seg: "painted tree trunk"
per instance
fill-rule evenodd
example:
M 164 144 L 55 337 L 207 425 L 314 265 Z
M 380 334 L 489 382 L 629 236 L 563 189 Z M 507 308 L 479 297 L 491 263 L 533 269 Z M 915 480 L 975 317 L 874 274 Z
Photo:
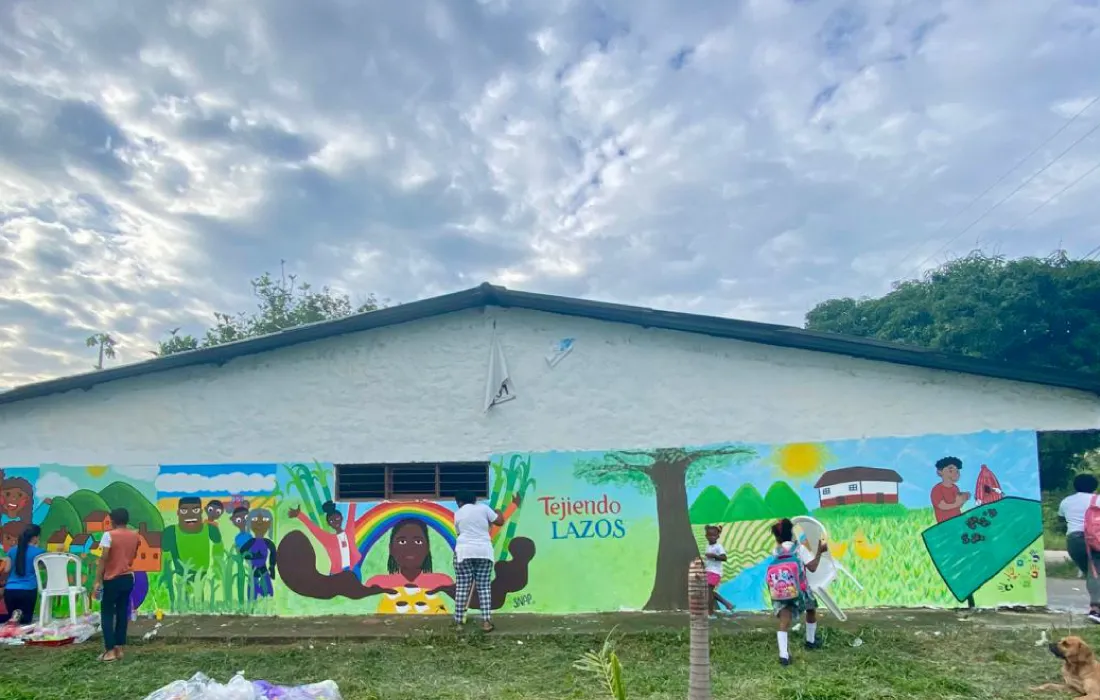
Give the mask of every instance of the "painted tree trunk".
M 690 525 L 685 478 L 688 464 L 671 464 L 657 461 L 652 467 L 649 475 L 655 490 L 659 537 L 654 586 L 644 608 L 648 610 L 683 610 L 687 608 L 688 592 L 682 573 L 699 554 L 697 545 Z
M 711 688 L 709 650 L 709 591 L 706 581 L 705 568 L 702 559 L 697 558 L 689 565 L 687 586 L 689 597 L 690 631 L 689 662 L 689 685 L 688 700 L 711 700 Z

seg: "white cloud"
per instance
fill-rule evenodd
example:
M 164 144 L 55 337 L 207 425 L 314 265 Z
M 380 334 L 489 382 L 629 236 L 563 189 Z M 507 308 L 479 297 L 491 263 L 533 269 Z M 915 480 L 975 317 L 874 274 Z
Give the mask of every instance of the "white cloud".
M 156 479 L 157 491 L 186 493 L 193 492 L 207 492 L 231 494 L 243 493 L 269 492 L 275 488 L 275 477 L 271 475 L 249 474 L 236 472 L 212 476 L 183 473 L 161 474 Z
M 247 280 L 286 259 L 306 280 L 401 302 L 494 280 L 542 291 L 709 313 L 750 310 L 756 319 L 796 324 L 815 302 L 834 296 L 883 293 L 892 282 L 980 243 L 1007 255 L 1042 254 L 1057 243 L 1083 254 L 1100 236 L 1093 203 L 1100 192 L 1100 175 L 1088 178 L 1027 219 L 1025 214 L 1100 160 L 1100 136 L 1089 139 L 958 240 L 951 240 L 976 216 L 1100 120 L 1100 102 L 963 216 L 957 212 L 1097 95 L 1095 81 L 1081 66 L 1100 65 L 1100 7 L 1093 1 L 1008 2 L 865 0 L 756 0 L 746 3 L 539 2 L 363 4 L 337 0 L 248 2 L 130 3 L 123 14 L 99 4 L 10 0 L 0 14 L 0 184 L 0 387 L 89 369 L 94 355 L 82 342 L 92 330 L 114 333 L 122 361 L 140 359 L 171 327 L 199 333 L 217 310 L 250 309 Z
M 61 496 L 68 496 L 78 489 L 78 485 L 70 479 L 56 472 L 48 472 L 40 477 L 35 484 L 35 496 L 39 499 L 51 498 Z

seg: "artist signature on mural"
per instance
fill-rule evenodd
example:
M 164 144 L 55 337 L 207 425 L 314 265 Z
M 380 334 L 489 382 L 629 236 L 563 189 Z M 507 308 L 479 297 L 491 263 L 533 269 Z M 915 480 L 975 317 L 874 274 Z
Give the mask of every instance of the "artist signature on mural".
M 533 595 L 529 593 L 512 599 L 513 608 L 518 609 L 533 604 Z

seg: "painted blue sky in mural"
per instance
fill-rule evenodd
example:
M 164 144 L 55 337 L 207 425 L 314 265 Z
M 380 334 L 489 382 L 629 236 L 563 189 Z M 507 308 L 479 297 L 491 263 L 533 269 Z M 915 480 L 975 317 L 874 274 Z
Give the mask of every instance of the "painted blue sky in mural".
M 161 465 L 156 482 L 159 498 L 172 498 L 186 496 L 215 497 L 231 494 L 250 495 L 269 495 L 275 485 L 276 464 L 272 463 L 237 463 L 226 464 Z
M 747 443 L 758 455 L 744 464 L 726 469 L 713 469 L 687 491 L 689 506 L 705 486 L 716 485 L 730 496 L 741 484 L 750 483 L 764 493 L 774 481 L 785 480 L 795 489 L 811 509 L 819 507 L 818 495 L 813 485 L 824 471 L 854 466 L 876 467 L 895 470 L 904 478 L 898 492 L 901 503 L 911 508 L 930 508 L 930 491 L 939 482 L 934 465 L 941 457 L 954 456 L 963 462 L 960 489 L 973 492 L 980 466 L 986 464 L 998 478 L 1005 495 L 1039 499 L 1039 489 L 1036 434 L 1029 431 L 989 432 L 961 435 L 930 435 L 913 437 L 861 439 L 823 442 L 831 458 L 824 468 L 801 482 L 779 474 L 770 457 L 778 445 Z M 532 454 L 532 473 L 539 487 L 527 497 L 536 499 L 541 496 L 567 495 L 574 499 L 600 498 L 604 493 L 611 494 L 636 513 L 654 511 L 653 498 L 630 485 L 589 485 L 574 481 L 574 466 L 581 460 L 602 458 L 603 451 L 583 452 L 545 452 Z
M 935 461 L 947 456 L 958 457 L 963 463 L 960 490 L 973 492 L 980 467 L 984 464 L 997 476 L 1005 495 L 1039 499 L 1040 495 L 1036 435 L 1031 431 L 987 432 L 964 435 L 932 435 L 898 438 L 880 438 L 824 442 L 831 458 L 824 469 L 802 482 L 795 481 L 780 474 L 770 460 L 772 452 L 778 445 L 750 444 L 759 457 L 738 468 L 713 471 L 689 491 L 689 504 L 706 485 L 716 485 L 729 495 L 742 484 L 751 483 L 763 493 L 774 481 L 783 480 L 795 488 L 811 510 L 819 505 L 817 492 L 812 486 L 824 471 L 856 466 L 884 468 L 896 471 L 904 479 L 899 488 L 899 499 L 903 505 L 912 508 L 931 508 L 930 491 L 940 481 L 935 470 Z

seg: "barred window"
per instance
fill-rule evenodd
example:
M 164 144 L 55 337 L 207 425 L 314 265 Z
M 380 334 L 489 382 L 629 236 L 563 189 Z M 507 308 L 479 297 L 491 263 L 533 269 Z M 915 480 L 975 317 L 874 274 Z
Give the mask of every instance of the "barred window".
M 467 490 L 482 498 L 488 496 L 488 462 L 420 462 L 406 463 L 336 464 L 336 498 L 343 501 L 403 500 L 453 498 L 458 492 Z

